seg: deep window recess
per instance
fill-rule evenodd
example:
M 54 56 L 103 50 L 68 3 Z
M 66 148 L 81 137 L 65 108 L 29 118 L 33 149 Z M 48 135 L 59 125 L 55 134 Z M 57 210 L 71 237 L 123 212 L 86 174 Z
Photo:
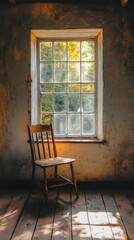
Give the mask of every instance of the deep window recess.
M 57 138 L 66 138 L 81 139 L 90 138 L 103 140 L 103 117 L 102 113 L 103 109 L 103 92 L 102 69 L 102 29 L 93 30 L 95 29 L 73 30 L 67 30 L 32 30 L 31 37 L 31 76 L 33 76 L 32 81 L 32 109 L 32 122 L 51 123 L 53 124 L 55 134 Z M 33 65 L 37 70 L 32 69 Z M 33 55 L 35 59 L 33 60 Z

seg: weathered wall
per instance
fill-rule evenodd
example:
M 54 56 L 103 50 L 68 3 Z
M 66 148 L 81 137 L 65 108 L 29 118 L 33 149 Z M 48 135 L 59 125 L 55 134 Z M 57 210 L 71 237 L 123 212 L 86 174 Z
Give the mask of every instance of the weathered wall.
M 75 167 L 76 167 L 77 180 L 134 180 L 134 13 L 134 3 L 130 2 L 125 8 L 114 2 L 115 3 L 100 4 L 55 4 L 45 4 L 41 3 L 31 4 L 18 4 L 12 7 L 6 4 L 1 4 L 0 9 L 0 91 L 0 179 L 5 180 L 9 179 L 11 180 L 30 179 L 31 173 L 30 169 L 31 165 L 31 158 L 29 146 L 27 142 L 27 129 L 26 127 L 29 122 L 30 96 L 30 85 L 26 80 L 30 79 L 30 56 L 30 29 L 57 28 L 94 28 L 98 27 L 104 29 L 104 129 L 105 143 L 70 143 L 58 144 L 58 151 L 61 155 L 75 157 L 77 160 Z

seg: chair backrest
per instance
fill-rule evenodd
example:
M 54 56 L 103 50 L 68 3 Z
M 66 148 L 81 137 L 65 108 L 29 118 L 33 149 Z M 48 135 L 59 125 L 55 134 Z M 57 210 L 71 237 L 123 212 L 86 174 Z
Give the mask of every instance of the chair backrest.
M 53 131 L 52 124 L 36 124 L 38 125 L 27 126 L 28 128 L 28 132 L 30 144 L 31 149 L 32 159 L 33 161 L 41 159 L 51 158 L 53 157 L 57 157 L 56 145 L 55 144 L 54 135 Z

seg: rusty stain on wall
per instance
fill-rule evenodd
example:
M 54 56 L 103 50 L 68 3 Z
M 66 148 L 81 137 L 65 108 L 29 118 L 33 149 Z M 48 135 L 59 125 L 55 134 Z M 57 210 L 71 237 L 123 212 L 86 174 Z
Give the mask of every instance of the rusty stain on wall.
M 16 62 L 17 61 L 21 58 L 21 54 L 19 50 L 15 47 L 14 50 L 14 54 Z
M 39 4 L 34 4 L 32 7 L 32 14 L 34 18 L 39 16 L 43 16 L 48 19 L 52 17 L 53 17 L 53 16 L 55 13 L 55 4 L 47 4 L 37 3 Z
M 4 135 L 6 123 L 6 105 L 2 103 L 5 103 L 7 98 L 8 98 L 7 94 L 7 90 L 5 86 L 4 88 L 4 85 L 0 84 L 0 100 L 1 98 L 0 105 L 0 152 L 2 149 L 3 145 Z
M 122 143 L 119 143 L 119 150 L 118 155 L 116 159 L 116 172 L 117 176 L 120 171 L 121 176 L 124 178 L 131 178 L 133 176 L 134 170 L 134 155 L 133 151 L 134 147 L 134 142 L 128 141 L 124 141 L 126 140 L 120 142 Z

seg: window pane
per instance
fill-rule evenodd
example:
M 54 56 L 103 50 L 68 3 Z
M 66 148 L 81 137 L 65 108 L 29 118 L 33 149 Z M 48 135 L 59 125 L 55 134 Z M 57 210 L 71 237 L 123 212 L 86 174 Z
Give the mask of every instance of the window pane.
M 50 114 L 42 114 L 41 118 L 42 120 L 42 124 L 48 124 L 52 123 L 52 115 Z
M 91 135 L 95 134 L 95 115 L 93 114 L 88 115 L 90 114 L 86 115 L 88 114 L 86 114 L 83 114 L 82 117 L 82 134 L 85 135 L 89 135 L 93 134 Z
M 42 111 L 45 112 L 52 112 L 53 111 L 53 107 L 52 94 L 48 94 L 44 96 L 43 94 L 41 100 Z
M 93 82 L 95 79 L 95 67 L 94 63 L 85 62 L 83 63 L 82 64 L 82 82 L 87 82 L 88 81 Z
M 64 93 L 64 95 L 62 94 L 58 94 L 54 95 L 54 111 L 57 112 L 62 112 L 66 110 L 66 98 Z
M 64 84 L 54 84 L 54 92 L 65 92 L 66 90 L 66 85 Z
M 40 89 L 41 87 L 41 92 L 45 92 L 43 93 L 48 92 L 52 92 L 53 90 L 53 85 L 48 83 L 49 84 L 41 84 Z
M 52 82 L 52 63 L 41 63 L 40 66 L 40 82 L 46 82 L 47 83 Z
M 94 93 L 95 91 L 95 84 L 93 83 L 89 83 L 91 84 L 82 84 L 81 89 L 82 87 L 82 92 L 85 93 Z
M 54 65 L 54 82 L 65 82 L 66 80 L 66 63 L 58 62 L 57 61 Z
M 41 42 L 40 45 L 40 60 L 43 61 L 51 61 L 52 59 L 52 42 Z
M 78 114 L 69 114 L 68 117 L 68 131 L 69 135 L 79 135 L 80 133 L 80 115 Z
M 69 82 L 79 82 L 80 80 L 80 63 L 72 62 L 73 63 L 69 63 L 68 68 L 68 78 Z
M 83 94 L 82 97 L 82 111 L 84 112 L 88 112 L 86 111 L 90 112 L 93 112 L 95 108 L 94 97 L 94 95 L 92 94 Z
M 39 59 L 38 58 L 39 66 L 38 70 L 39 74 L 39 86 L 38 84 L 40 109 L 39 108 L 41 123 L 54 123 L 54 128 L 55 134 L 64 137 L 71 136 L 80 137 L 85 136 L 95 135 L 96 131 L 96 126 L 99 122 L 95 121 L 96 115 L 96 101 L 97 91 L 96 82 L 98 75 L 96 74 L 97 58 L 95 58 L 96 43 L 94 39 L 87 36 L 84 41 L 79 39 L 79 36 L 73 38 L 67 37 L 67 39 L 58 37 L 54 39 L 55 34 L 53 37 L 40 40 L 39 41 L 39 55 L 38 53 Z
M 54 117 L 54 130 L 55 134 L 60 135 L 66 135 L 67 131 L 67 118 L 66 114 L 55 114 Z
M 54 60 L 56 61 L 63 60 L 61 61 L 66 60 L 66 42 L 55 42 L 54 45 Z
M 79 61 L 80 59 L 80 42 L 76 42 L 73 41 L 69 42 L 68 43 L 68 57 L 69 61 Z
M 73 95 L 69 95 L 68 98 L 68 111 L 71 112 L 78 112 L 78 111 L 80 107 L 80 95 L 78 94 L 71 94 Z
M 68 92 L 80 92 L 80 84 L 68 84 Z
M 94 59 L 94 42 L 92 41 L 82 41 L 81 45 L 82 49 L 82 61 L 93 61 Z

